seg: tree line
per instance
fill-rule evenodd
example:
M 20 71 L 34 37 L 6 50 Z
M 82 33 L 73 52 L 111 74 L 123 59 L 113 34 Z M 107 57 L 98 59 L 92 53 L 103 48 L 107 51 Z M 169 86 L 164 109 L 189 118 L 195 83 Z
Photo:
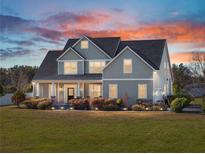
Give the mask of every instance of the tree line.
M 13 93 L 19 90 L 26 92 L 31 92 L 32 90 L 32 86 L 31 81 L 38 69 L 38 67 L 36 66 L 17 66 L 16 64 L 16 66 L 9 68 L 0 68 L 0 95 L 2 95 L 6 93 Z

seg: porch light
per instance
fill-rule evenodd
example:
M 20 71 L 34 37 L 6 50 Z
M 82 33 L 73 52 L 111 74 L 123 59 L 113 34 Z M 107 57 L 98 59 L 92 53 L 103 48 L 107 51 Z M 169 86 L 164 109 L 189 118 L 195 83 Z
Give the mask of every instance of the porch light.
M 156 74 L 156 71 L 153 71 L 154 74 Z
M 64 110 L 64 107 L 62 105 L 61 110 Z
M 55 107 L 50 108 L 53 110 L 55 110 Z
M 62 91 L 62 87 L 59 87 L 59 91 Z

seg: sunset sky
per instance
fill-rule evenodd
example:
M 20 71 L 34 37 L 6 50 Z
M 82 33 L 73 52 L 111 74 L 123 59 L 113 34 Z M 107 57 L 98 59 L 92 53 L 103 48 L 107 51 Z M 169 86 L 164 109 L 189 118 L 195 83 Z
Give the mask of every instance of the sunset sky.
M 173 63 L 188 62 L 191 60 L 191 52 L 205 52 L 205 0 L 121 0 L 37 0 L 0 0 L 0 59 L 0 67 L 10 67 L 16 65 L 35 65 L 39 66 L 49 49 L 62 49 L 64 46 L 68 38 L 78 37 L 82 35 L 97 36 L 95 37 L 106 36 L 121 36 L 123 40 L 134 39 L 167 39 L 172 64 Z

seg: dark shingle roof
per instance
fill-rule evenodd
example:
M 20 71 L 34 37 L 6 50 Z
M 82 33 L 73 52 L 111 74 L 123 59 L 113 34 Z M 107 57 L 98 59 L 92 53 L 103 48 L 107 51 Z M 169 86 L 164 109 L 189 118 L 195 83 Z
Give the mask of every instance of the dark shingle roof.
M 118 49 L 115 55 L 115 56 L 123 49 L 127 46 L 128 46 L 141 57 L 149 64 L 155 69 L 159 69 L 161 61 L 164 48 L 166 40 L 164 39 L 160 39 L 162 40 L 143 40 L 125 41 L 121 41 L 119 45 Z
M 120 41 L 119 37 L 94 38 L 88 37 L 92 41 L 108 54 L 109 56 L 113 58 L 120 53 L 121 50 L 128 46 L 141 57 L 149 64 L 155 69 L 159 69 L 166 40 L 165 39 L 159 40 L 144 40 L 124 41 Z M 49 51 L 47 54 L 33 79 L 34 80 L 100 80 L 102 79 L 102 75 L 96 74 L 74 75 L 58 75 L 57 64 L 57 63 L 56 59 L 67 49 L 77 42 L 80 39 L 69 39 L 66 44 L 63 50 L 57 50 Z

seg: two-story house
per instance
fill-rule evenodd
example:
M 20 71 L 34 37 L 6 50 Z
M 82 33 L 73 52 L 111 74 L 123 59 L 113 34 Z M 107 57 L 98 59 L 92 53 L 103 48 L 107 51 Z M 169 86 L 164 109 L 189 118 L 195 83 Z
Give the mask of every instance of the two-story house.
M 116 37 L 94 38 L 86 36 L 82 36 L 81 38 L 73 39 L 68 40 L 63 50 L 56 50 L 48 52 L 33 80 L 33 95 L 40 97 L 55 98 L 56 103 L 66 103 L 70 99 L 80 97 L 88 97 L 93 98 L 97 97 L 114 98 L 122 98 L 126 97 L 128 99 L 129 105 L 136 103 L 136 99 L 149 99 L 155 102 L 162 99 L 162 95 L 170 95 L 172 92 L 172 81 L 173 83 L 170 62 L 166 40 L 134 40 L 124 41 L 119 38 L 121 37 Z

